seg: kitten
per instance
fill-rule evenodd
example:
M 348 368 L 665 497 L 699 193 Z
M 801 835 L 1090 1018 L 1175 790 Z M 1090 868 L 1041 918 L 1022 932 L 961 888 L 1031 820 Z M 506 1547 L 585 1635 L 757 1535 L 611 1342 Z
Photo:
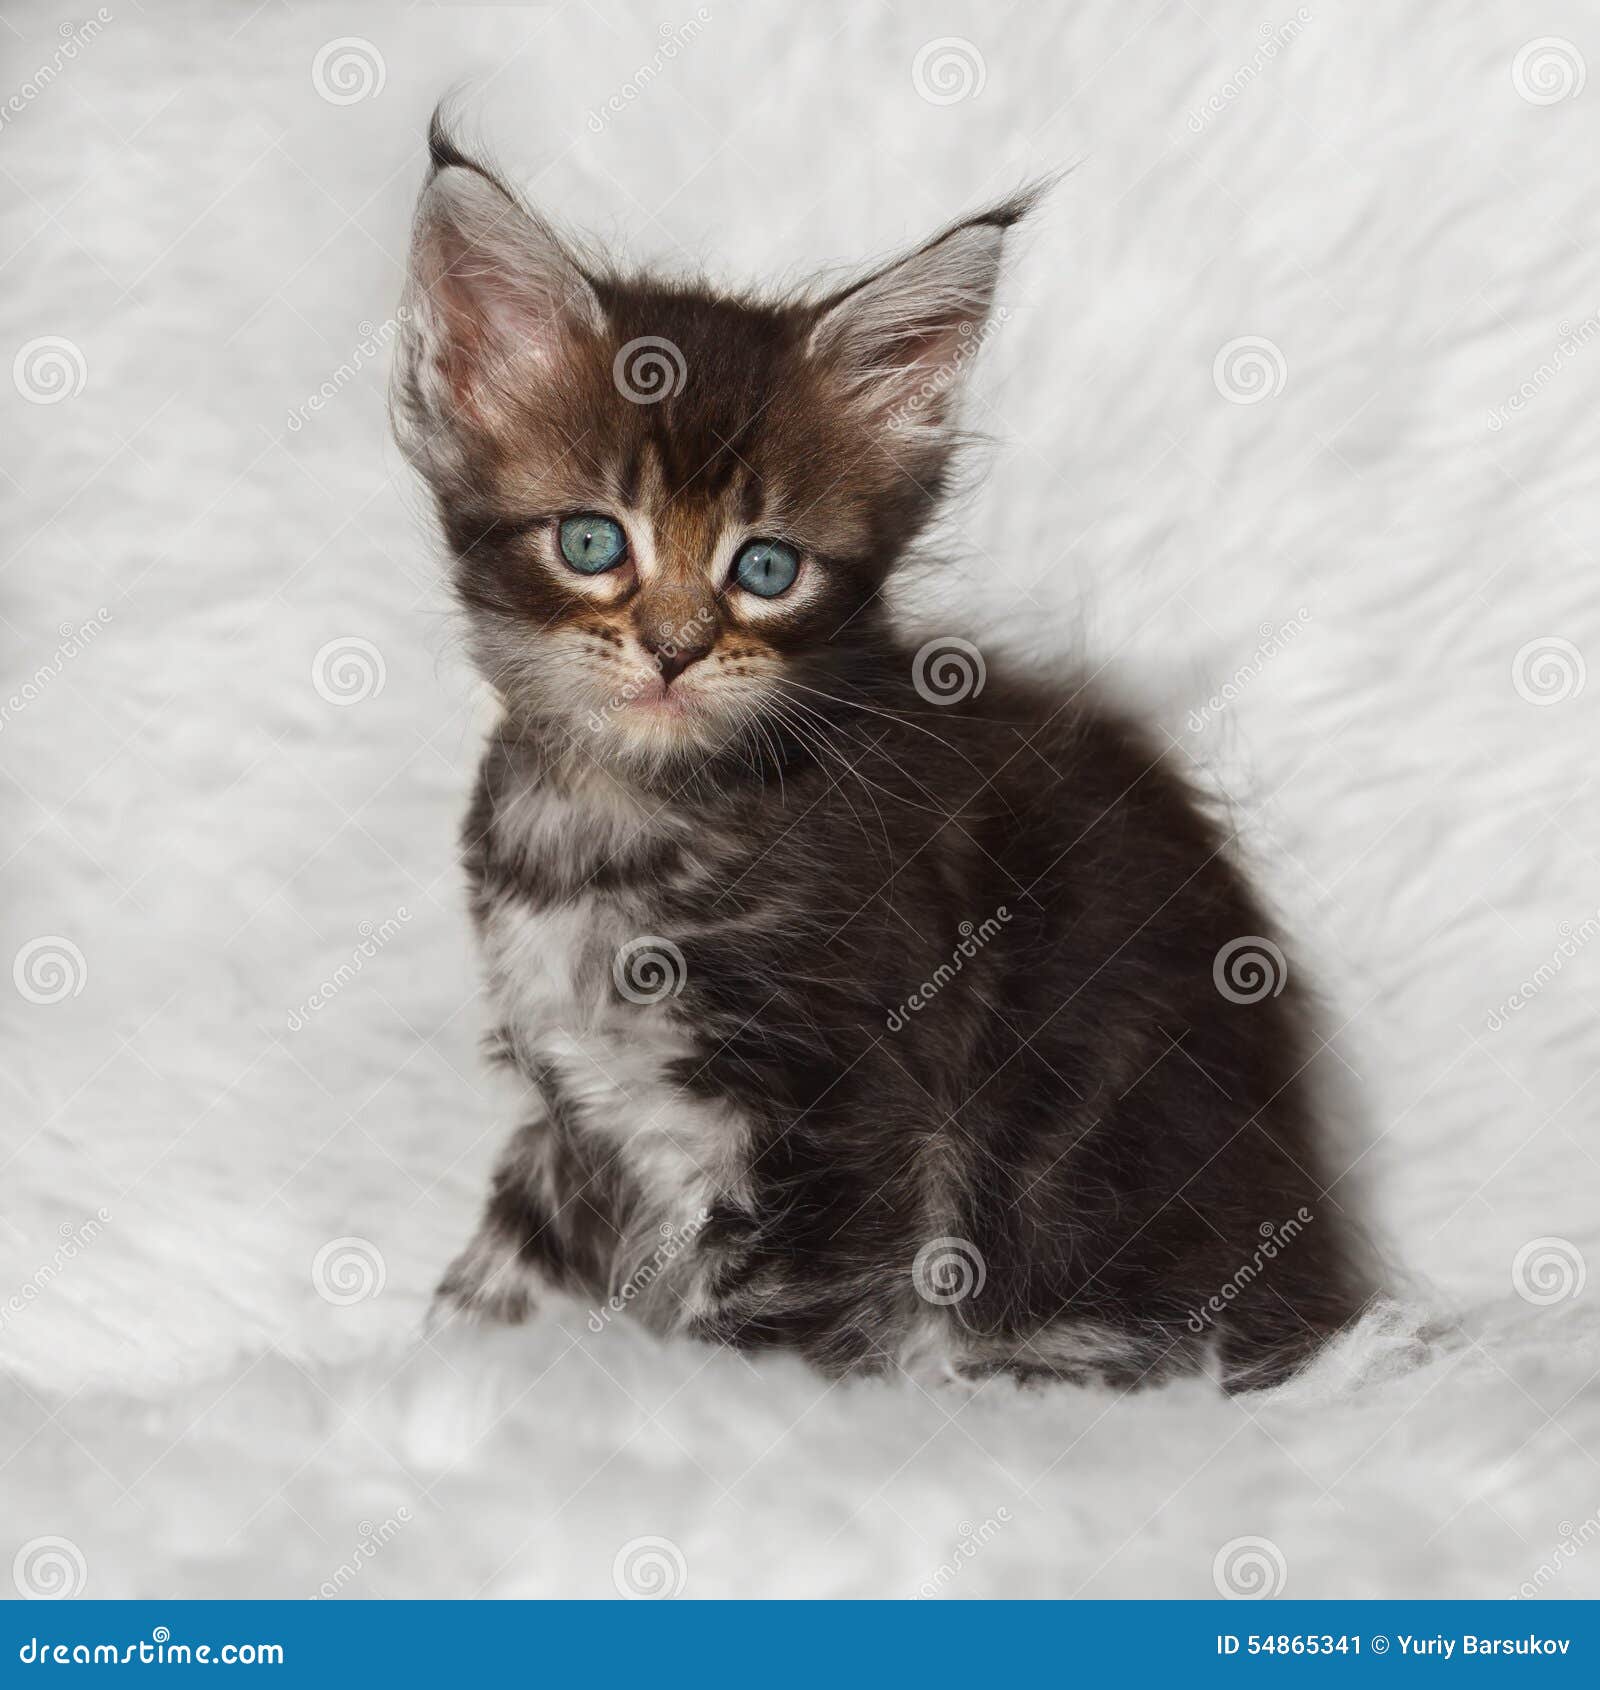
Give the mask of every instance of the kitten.
M 474 659 L 503 704 L 464 830 L 465 859 L 497 1020 L 493 1049 L 526 1085 L 528 1118 L 504 1151 L 477 1235 L 440 1285 L 442 1308 L 516 1321 L 551 1287 L 720 1344 L 793 1347 L 830 1372 L 930 1366 L 945 1375 L 1028 1374 L 1132 1383 L 1204 1366 L 1232 1389 L 1280 1379 L 1357 1313 L 1364 1293 L 1308 1104 L 1302 999 L 1220 831 L 1139 726 L 1077 692 L 991 671 L 980 693 L 974 648 L 914 652 L 896 631 L 880 590 L 934 515 L 950 475 L 957 388 L 991 308 L 1007 232 L 1030 208 L 1025 194 L 963 221 L 849 287 L 770 301 L 615 272 L 580 258 L 491 171 L 462 154 L 436 118 L 414 240 L 395 403 L 398 438 L 435 494 Z M 1266 983 L 1231 976 L 1243 939 L 1265 955 Z

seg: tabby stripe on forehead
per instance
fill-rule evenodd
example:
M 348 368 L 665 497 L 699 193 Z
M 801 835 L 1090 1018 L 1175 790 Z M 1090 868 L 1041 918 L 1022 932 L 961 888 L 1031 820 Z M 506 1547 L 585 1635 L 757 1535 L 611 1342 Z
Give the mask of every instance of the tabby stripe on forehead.
M 691 489 L 704 496 L 715 498 L 726 492 L 743 466 L 739 453 L 713 430 L 709 441 L 701 431 L 688 429 L 670 431 L 659 426 L 649 437 L 669 498 L 675 498 Z
M 753 527 L 758 524 L 766 506 L 764 485 L 758 473 L 747 469 L 740 491 L 739 511 L 742 521 Z
M 635 447 L 629 456 L 623 469 L 619 491 L 621 500 L 625 506 L 632 507 L 638 504 L 640 488 L 643 471 L 643 447 Z

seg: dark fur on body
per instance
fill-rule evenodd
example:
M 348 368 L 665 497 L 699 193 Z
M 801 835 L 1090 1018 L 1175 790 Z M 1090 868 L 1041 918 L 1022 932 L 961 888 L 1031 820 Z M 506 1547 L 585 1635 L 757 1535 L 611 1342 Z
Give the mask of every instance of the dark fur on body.
M 1273 930 L 1232 862 L 1226 835 L 1138 727 L 1081 692 L 990 674 L 982 693 L 938 708 L 912 683 L 917 656 L 895 631 L 880 590 L 936 508 L 954 444 L 947 368 L 988 312 L 1001 235 L 1027 208 L 1020 198 L 959 226 L 852 288 L 818 299 L 735 301 L 702 287 L 606 277 L 573 254 L 435 127 L 434 174 L 421 209 L 397 405 L 402 440 L 435 489 L 476 658 L 506 704 L 465 829 L 466 864 L 500 1018 L 494 1047 L 527 1086 L 531 1115 L 502 1158 L 481 1230 L 440 1287 L 445 1305 L 516 1319 L 548 1284 L 593 1301 L 618 1296 L 653 1325 L 739 1346 L 792 1346 L 834 1372 L 910 1366 L 1137 1381 L 1204 1364 L 1234 1388 L 1276 1381 L 1355 1315 L 1364 1292 L 1339 1207 L 1330 1199 L 1305 1070 L 1313 1048 L 1297 983 L 1248 1003 L 1221 994 L 1213 970 L 1223 946 Z M 623 510 L 640 550 L 614 582 L 568 580 L 548 536 L 562 513 Z M 710 560 L 748 533 L 777 534 L 804 554 L 803 593 L 751 606 Z M 619 391 L 615 360 L 642 336 L 672 343 L 688 373 L 681 392 L 641 405 Z M 635 1002 L 618 965 L 636 935 L 664 941 L 683 961 L 672 991 Z M 968 1279 L 958 1297 L 929 1279 L 923 1255 L 948 1245 Z M 1313 1217 L 1262 1267 L 1262 1238 L 1304 1212 Z M 661 662 L 647 712 L 615 698 Z M 676 680 L 659 651 L 669 630 L 694 656 Z M 540 280 L 522 299 L 507 257 L 524 255 Z M 659 711 L 677 687 L 684 717 Z

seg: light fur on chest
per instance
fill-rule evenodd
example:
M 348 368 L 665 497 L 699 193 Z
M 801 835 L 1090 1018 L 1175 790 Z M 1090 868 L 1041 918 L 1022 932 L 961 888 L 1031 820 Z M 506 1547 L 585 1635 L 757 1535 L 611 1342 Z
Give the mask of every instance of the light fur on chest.
M 641 1200 L 613 1273 L 613 1295 L 632 1278 L 648 1278 L 629 1292 L 634 1311 L 662 1325 L 676 1325 L 703 1311 L 704 1293 L 692 1240 L 717 1202 L 742 1199 L 747 1181 L 748 1128 L 734 1107 L 691 1094 L 670 1078 L 673 1065 L 692 1056 L 696 1046 L 676 993 L 666 992 L 658 1001 L 634 1002 L 616 988 L 618 958 L 632 942 L 655 935 L 647 887 L 584 892 L 544 904 L 515 894 L 499 895 L 483 911 L 482 936 L 492 993 L 523 1071 L 546 1075 L 575 1124 L 614 1153 Z M 560 852 L 563 881 L 581 881 L 587 858 L 597 867 L 626 839 L 617 806 L 604 799 L 588 805 L 560 796 L 529 793 L 497 817 L 496 828 L 515 828 L 511 841 L 530 863 Z

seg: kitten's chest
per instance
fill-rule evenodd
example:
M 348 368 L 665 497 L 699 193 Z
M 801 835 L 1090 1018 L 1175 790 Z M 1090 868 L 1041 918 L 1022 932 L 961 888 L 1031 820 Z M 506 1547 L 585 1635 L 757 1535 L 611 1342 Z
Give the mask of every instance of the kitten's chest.
M 514 795 L 496 814 L 488 843 L 487 868 L 478 903 L 479 929 L 491 988 L 518 1041 L 581 1038 L 595 1046 L 662 1041 L 666 1016 L 638 1016 L 633 1010 L 664 1006 L 681 979 L 656 994 L 629 992 L 641 955 L 655 942 L 671 960 L 671 943 L 655 931 L 662 923 L 658 880 L 649 873 L 651 856 L 659 858 L 666 841 L 602 794 L 578 798 L 535 788 Z
M 673 1076 L 698 1045 L 681 997 L 688 979 L 683 953 L 671 934 L 684 904 L 670 895 L 695 873 L 668 819 L 620 825 L 615 807 L 532 792 L 500 810 L 490 844 L 489 867 L 478 900 L 479 927 L 490 989 L 517 1064 L 569 1130 L 603 1141 L 621 1153 L 652 1215 L 677 1225 L 740 1184 L 746 1132 L 733 1110 L 687 1092 Z

